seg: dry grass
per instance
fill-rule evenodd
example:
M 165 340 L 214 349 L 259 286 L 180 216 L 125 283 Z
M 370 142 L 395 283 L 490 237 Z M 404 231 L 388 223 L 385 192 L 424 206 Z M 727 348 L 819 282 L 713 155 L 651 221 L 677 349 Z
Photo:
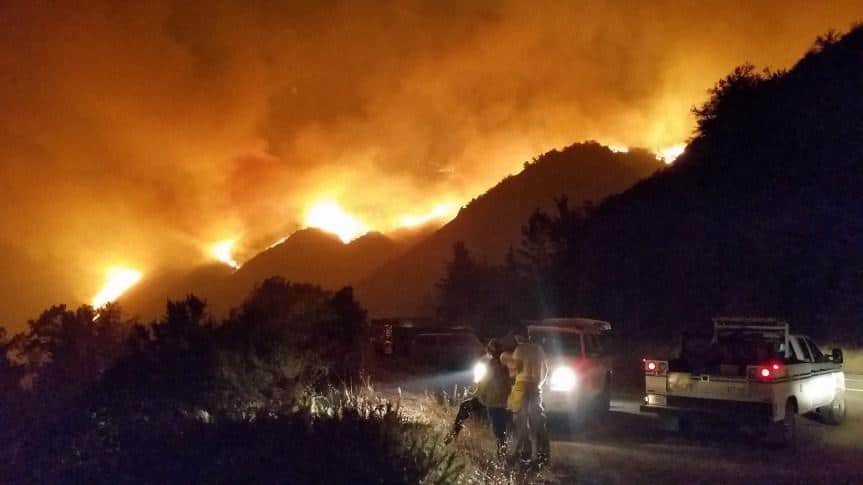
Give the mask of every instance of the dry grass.
M 468 421 L 456 440 L 450 445 L 463 460 L 465 466 L 460 482 L 471 484 L 484 484 L 517 485 L 552 483 L 557 483 L 552 470 L 545 470 L 538 474 L 520 471 L 497 458 L 495 439 L 488 424 L 485 420 L 473 418 Z M 470 395 L 469 390 L 462 388 L 454 388 L 451 392 L 416 395 L 404 393 L 400 396 L 400 410 L 406 417 L 411 416 L 432 428 L 436 434 L 444 435 L 450 430 L 460 403 Z

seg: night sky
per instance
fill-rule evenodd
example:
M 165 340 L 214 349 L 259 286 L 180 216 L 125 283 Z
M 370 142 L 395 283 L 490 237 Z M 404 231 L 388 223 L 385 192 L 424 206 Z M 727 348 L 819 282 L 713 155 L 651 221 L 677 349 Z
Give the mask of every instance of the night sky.
M 814 2 L 538 2 L 312 2 L 285 7 L 281 2 L 73 2 L 7 1 L 0 4 L 0 265 L 7 272 L 0 285 L 0 324 L 15 329 L 50 303 L 88 303 L 104 282 L 105 269 L 118 264 L 146 273 L 164 267 L 189 267 L 213 260 L 212 243 L 234 239 L 234 255 L 240 262 L 307 223 L 309 211 L 324 202 L 344 211 L 361 230 L 389 231 L 429 213 L 443 219 L 542 151 L 589 139 L 616 146 L 638 146 L 657 151 L 685 142 L 695 126 L 689 108 L 704 101 L 713 83 L 740 63 L 786 69 L 807 50 L 815 37 L 831 29 L 846 30 L 851 20 L 863 18 L 863 3 L 856 1 Z

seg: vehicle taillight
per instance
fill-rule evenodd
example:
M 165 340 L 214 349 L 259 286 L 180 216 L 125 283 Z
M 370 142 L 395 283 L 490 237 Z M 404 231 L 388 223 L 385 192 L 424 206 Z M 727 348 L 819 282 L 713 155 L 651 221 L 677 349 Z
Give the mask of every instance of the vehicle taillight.
M 755 378 L 761 381 L 771 381 L 781 376 L 784 370 L 783 364 L 775 362 L 749 367 L 749 378 Z
M 644 359 L 643 364 L 644 371 L 646 375 L 655 375 L 659 376 L 667 374 L 668 366 L 667 362 L 663 361 Z

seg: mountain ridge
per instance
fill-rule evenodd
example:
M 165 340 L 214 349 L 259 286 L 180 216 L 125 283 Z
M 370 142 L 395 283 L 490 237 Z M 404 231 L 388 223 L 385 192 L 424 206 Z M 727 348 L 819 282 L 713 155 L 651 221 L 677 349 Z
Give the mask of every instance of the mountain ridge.
M 720 314 L 770 315 L 789 319 L 801 331 L 825 336 L 828 330 L 851 338 L 863 307 L 858 296 L 863 290 L 863 103 L 863 27 L 857 27 L 844 36 L 822 38 L 790 71 L 759 72 L 749 65 L 741 66 L 715 86 L 711 100 L 696 110 L 699 124 L 697 134 L 675 164 L 600 204 L 572 242 L 579 253 L 591 255 L 563 272 L 574 276 L 568 287 L 583 289 L 560 302 L 559 311 L 585 313 L 615 321 L 632 333 L 668 334 Z
M 387 263 L 360 282 L 356 289 L 358 299 L 367 307 L 372 315 L 385 316 L 395 315 L 428 316 L 434 313 L 434 284 L 442 276 L 445 263 L 451 257 L 453 244 L 461 240 L 482 260 L 492 263 L 501 261 L 510 247 L 519 245 L 521 228 L 535 208 L 551 208 L 556 197 L 565 196 L 578 201 L 596 201 L 625 188 L 665 166 L 648 150 L 633 149 L 626 153 L 615 152 L 595 142 L 583 142 L 545 153 L 526 163 L 522 171 L 504 179 L 461 209 L 458 216 L 405 253 Z

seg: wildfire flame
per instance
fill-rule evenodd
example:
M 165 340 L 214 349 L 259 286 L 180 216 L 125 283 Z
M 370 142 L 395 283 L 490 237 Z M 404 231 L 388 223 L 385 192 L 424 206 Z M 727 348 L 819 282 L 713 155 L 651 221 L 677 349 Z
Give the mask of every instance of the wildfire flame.
M 661 149 L 657 152 L 657 157 L 661 160 L 666 164 L 670 164 L 674 162 L 685 150 L 686 146 L 685 144 L 677 144 L 672 146 Z
M 210 249 L 212 256 L 219 261 L 237 270 L 241 265 L 232 257 L 232 251 L 236 240 L 231 239 L 218 242 L 212 245 Z
M 616 153 L 628 153 L 630 148 L 624 145 L 610 144 L 612 145 L 608 145 L 608 149 L 613 152 Z
M 289 237 L 290 236 L 285 236 L 280 238 L 273 243 L 269 245 L 266 249 L 271 249 L 281 244 L 286 241 Z
M 416 227 L 433 220 L 449 220 L 453 218 L 457 212 L 457 204 L 451 203 L 442 203 L 433 207 L 432 210 L 425 214 L 419 215 L 408 215 L 402 216 L 399 220 L 399 225 L 402 227 Z
M 330 200 L 325 200 L 313 204 L 307 211 L 305 215 L 305 227 L 316 228 L 336 235 L 346 244 L 360 236 L 369 232 L 369 227 L 363 222 L 343 209 L 337 202 Z
M 141 272 L 130 268 L 122 267 L 110 267 L 106 273 L 106 281 L 103 287 L 93 298 L 91 304 L 96 309 L 101 308 L 110 302 L 116 301 L 122 294 L 137 283 L 143 276 Z

